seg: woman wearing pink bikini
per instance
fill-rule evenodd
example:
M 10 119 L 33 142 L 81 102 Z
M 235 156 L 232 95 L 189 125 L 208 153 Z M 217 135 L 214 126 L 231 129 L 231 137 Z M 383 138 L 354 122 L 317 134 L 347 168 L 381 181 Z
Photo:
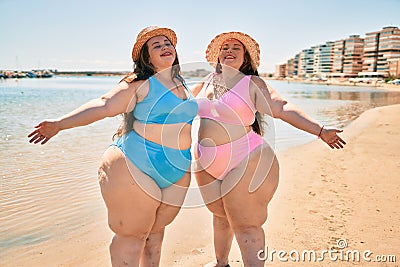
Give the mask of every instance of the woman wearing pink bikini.
M 342 149 L 345 143 L 337 134 L 343 131 L 335 129 L 327 129 L 296 107 L 285 100 L 258 76 L 259 57 L 260 53 L 258 43 L 248 35 L 240 32 L 228 32 L 217 35 L 211 42 L 206 51 L 206 60 L 216 66 L 216 71 L 203 83 L 192 89 L 198 100 L 200 121 L 199 136 L 196 152 L 196 164 L 195 175 L 205 203 L 213 215 L 214 241 L 216 261 L 205 266 L 229 266 L 228 257 L 234 234 L 239 245 L 245 266 L 264 266 L 264 262 L 258 259 L 258 252 L 265 248 L 265 238 L 262 226 L 267 218 L 267 207 L 277 187 L 279 178 L 279 166 L 274 151 L 262 138 L 261 114 L 278 118 L 296 127 L 319 137 L 332 148 Z

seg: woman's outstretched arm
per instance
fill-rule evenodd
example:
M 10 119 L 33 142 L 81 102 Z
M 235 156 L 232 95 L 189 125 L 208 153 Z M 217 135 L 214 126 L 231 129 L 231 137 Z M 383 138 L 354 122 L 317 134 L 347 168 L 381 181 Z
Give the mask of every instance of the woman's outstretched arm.
M 257 110 L 262 113 L 267 114 L 284 121 L 299 129 L 315 135 L 320 138 L 332 148 L 343 148 L 343 145 L 346 144 L 344 140 L 340 138 L 337 134 L 343 131 L 342 130 L 336 129 L 327 129 L 321 124 L 313 118 L 308 115 L 295 105 L 287 101 L 277 93 L 274 89 L 269 86 L 259 77 L 255 77 L 252 79 L 254 83 L 251 90 L 254 96 L 254 102 Z
M 135 83 L 131 83 L 121 82 L 112 90 L 99 98 L 91 100 L 69 113 L 56 120 L 46 120 L 41 122 L 35 126 L 35 130 L 31 132 L 28 136 L 30 138 L 29 142 L 45 144 L 46 143 L 61 130 L 87 125 L 99 120 L 126 112 L 128 109 L 132 110 L 136 102 L 135 91 L 136 86 Z

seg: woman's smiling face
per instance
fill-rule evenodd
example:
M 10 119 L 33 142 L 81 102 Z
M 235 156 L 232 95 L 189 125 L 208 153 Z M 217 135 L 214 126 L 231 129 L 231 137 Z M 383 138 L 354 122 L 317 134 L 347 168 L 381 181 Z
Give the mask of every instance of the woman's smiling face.
M 238 69 L 243 65 L 245 52 L 243 44 L 239 41 L 235 39 L 228 39 L 222 44 L 219 55 L 219 61 L 221 64 L 229 66 L 233 68 Z
M 167 68 L 171 67 L 176 57 L 176 52 L 174 47 L 171 42 L 167 37 L 163 36 L 156 36 L 148 40 L 147 44 L 149 53 L 149 62 L 154 66 L 157 71 Z

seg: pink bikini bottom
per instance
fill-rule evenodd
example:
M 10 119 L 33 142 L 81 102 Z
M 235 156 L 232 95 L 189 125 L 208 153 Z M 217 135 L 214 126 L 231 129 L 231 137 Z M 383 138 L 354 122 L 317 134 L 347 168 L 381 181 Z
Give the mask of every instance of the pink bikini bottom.
M 201 166 L 206 172 L 210 174 L 217 179 L 223 180 L 226 174 L 236 167 L 254 150 L 261 145 L 265 143 L 262 137 L 253 131 L 251 131 L 242 137 L 232 142 L 220 145 L 214 146 L 203 146 L 199 143 L 197 144 L 198 160 Z

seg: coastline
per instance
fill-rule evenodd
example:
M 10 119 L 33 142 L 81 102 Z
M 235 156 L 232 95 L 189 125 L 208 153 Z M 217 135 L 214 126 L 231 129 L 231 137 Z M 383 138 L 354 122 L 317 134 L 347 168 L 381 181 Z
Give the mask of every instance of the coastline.
M 367 83 L 357 82 L 341 81 L 337 80 L 321 81 L 315 81 L 300 79 L 275 78 L 261 77 L 267 81 L 269 80 L 273 80 L 285 82 L 290 83 L 297 83 L 314 84 L 318 85 L 335 86 L 342 86 L 363 87 L 373 87 L 377 89 L 382 89 L 390 91 L 395 91 L 400 92 L 400 85 L 397 85 L 385 83 Z
M 264 226 L 268 248 L 276 250 L 301 250 L 306 249 L 320 251 L 334 245 L 339 238 L 347 239 L 349 249 L 369 250 L 376 254 L 396 254 L 395 248 L 400 247 L 399 235 L 400 212 L 393 203 L 399 203 L 400 182 L 396 178 L 400 163 L 397 155 L 400 150 L 400 128 L 397 117 L 400 111 L 400 104 L 372 109 L 364 112 L 361 116 L 344 128 L 343 137 L 348 143 L 345 149 L 340 151 L 333 151 L 320 141 L 316 141 L 280 152 L 278 158 L 281 168 L 280 185 L 269 207 L 269 217 Z M 29 248 L 17 248 L 9 251 L 3 259 L 3 266 L 110 266 L 108 247 L 112 234 L 107 225 L 105 209 L 103 215 L 85 223 L 81 228 L 65 238 L 50 242 L 37 243 Z M 214 259 L 212 240 L 212 214 L 204 207 L 199 208 L 184 209 L 166 230 L 162 253 L 161 266 L 200 266 Z M 242 266 L 238 245 L 234 243 L 230 257 L 230 266 Z M 296 266 L 321 266 L 321 263 L 296 262 Z M 332 262 L 327 259 L 322 263 L 328 266 L 343 266 L 340 261 Z M 287 263 L 279 262 L 275 259 L 273 266 L 287 266 Z M 352 264 L 362 266 L 375 263 L 359 262 Z
M 376 82 L 372 83 L 354 82 L 350 82 L 346 80 L 342 80 L 334 79 L 326 81 L 315 81 L 307 79 L 291 78 L 280 78 L 266 77 L 266 74 L 261 73 L 260 77 L 267 81 L 272 80 L 280 81 L 290 83 L 298 83 L 313 84 L 331 86 L 341 86 L 364 87 L 373 87 L 377 89 L 382 89 L 390 91 L 396 91 L 400 92 L 400 85 L 390 84 L 382 82 L 378 83 Z M 93 76 L 97 77 L 124 76 L 131 71 L 53 71 L 49 77 L 89 77 Z M 184 72 L 183 75 L 187 78 L 195 78 L 200 80 L 206 76 L 198 76 L 196 71 L 192 71 L 190 72 Z M 8 77 L 12 79 L 26 78 L 26 76 L 16 77 L 12 77 Z M 200 74 L 205 75 L 202 71 Z M 25 71 L 24 74 L 29 72 Z

